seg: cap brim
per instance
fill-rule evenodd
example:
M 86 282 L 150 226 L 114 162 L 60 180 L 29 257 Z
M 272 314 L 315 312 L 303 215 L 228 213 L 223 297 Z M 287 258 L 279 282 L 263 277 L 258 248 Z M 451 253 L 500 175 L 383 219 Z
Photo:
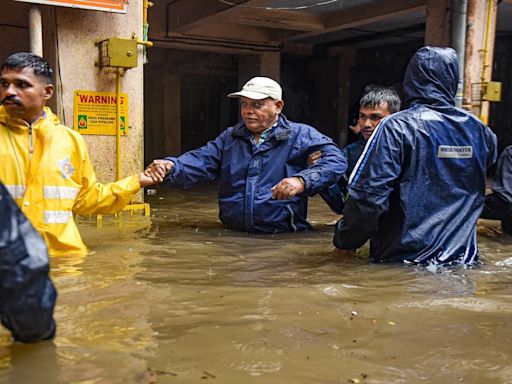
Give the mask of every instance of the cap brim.
M 261 100 L 267 98 L 272 98 L 272 97 L 268 95 L 263 93 L 250 91 L 244 90 L 245 91 L 234 92 L 236 93 L 231 93 L 227 95 L 228 98 L 245 97 L 252 99 L 259 100 Z

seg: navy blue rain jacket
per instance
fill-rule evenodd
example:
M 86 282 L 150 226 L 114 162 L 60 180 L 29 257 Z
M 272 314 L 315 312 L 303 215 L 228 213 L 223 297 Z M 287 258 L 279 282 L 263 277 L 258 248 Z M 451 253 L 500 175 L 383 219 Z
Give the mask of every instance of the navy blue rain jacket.
M 349 197 L 343 213 L 345 217 L 337 223 L 333 242 L 336 247 L 347 249 L 360 247 L 370 237 L 370 254 L 376 261 L 409 261 L 422 264 L 432 262 L 446 264 L 453 262 L 471 264 L 478 258 L 476 223 L 483 206 L 486 180 L 486 168 L 493 164 L 496 158 L 496 137 L 492 131 L 473 115 L 453 105 L 459 76 L 458 63 L 455 51 L 450 48 L 422 47 L 411 59 L 404 78 L 404 97 L 410 108 L 383 119 L 370 139 L 352 176 L 349 187 Z
M 252 134 L 242 122 L 223 131 L 219 136 L 202 147 L 188 152 L 178 157 L 168 157 L 175 165 L 173 169 L 166 177 L 165 185 L 188 188 L 200 182 L 219 180 L 219 218 L 227 227 L 248 232 L 259 233 L 292 232 L 312 229 L 307 220 L 307 197 L 316 193 L 321 189 L 335 182 L 346 170 L 347 164 L 339 148 L 327 137 L 308 125 L 288 121 L 284 116 L 280 115 L 277 125 L 267 139 L 257 147 L 251 141 Z M 288 200 L 273 200 L 271 188 L 284 178 L 299 176 L 305 180 L 305 189 L 303 193 Z M 314 165 L 307 167 L 307 156 L 316 150 L 322 150 L 322 158 Z
M 47 248 L 44 241 L 23 214 L 9 194 L 6 188 L 0 182 L 0 318 L 3 325 L 11 331 L 15 340 L 25 342 L 32 342 L 43 339 L 52 339 L 55 333 L 55 323 L 53 314 L 56 297 L 56 291 L 48 275 L 49 269 Z
M 342 177 L 334 184 L 325 189 L 320 191 L 319 194 L 331 209 L 332 210 L 337 213 L 342 214 L 346 200 L 346 196 L 348 192 L 348 181 L 350 176 L 356 165 L 359 158 L 363 151 L 367 140 L 361 139 L 343 148 L 342 152 L 347 162 L 347 169 Z

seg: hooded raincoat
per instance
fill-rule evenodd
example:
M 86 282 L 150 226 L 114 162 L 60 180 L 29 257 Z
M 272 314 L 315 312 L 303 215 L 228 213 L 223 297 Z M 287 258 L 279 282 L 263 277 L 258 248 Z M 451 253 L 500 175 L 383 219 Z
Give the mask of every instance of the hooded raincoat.
M 459 76 L 458 63 L 455 51 L 450 48 L 422 47 L 412 58 L 407 68 L 404 80 L 404 98 L 410 108 L 383 119 L 368 142 L 349 181 L 349 197 L 343 213 L 345 217 L 337 223 L 333 242 L 336 247 L 347 249 L 360 247 L 370 238 L 370 253 L 375 261 L 408 261 L 416 263 L 459 263 L 472 264 L 478 257 L 476 223 L 483 206 L 486 180 L 486 168 L 493 164 L 496 158 L 496 137 L 492 131 L 473 115 L 453 105 Z
M 4 184 L 23 212 L 45 240 L 51 255 L 67 255 L 76 254 L 85 255 L 87 251 L 74 221 L 73 214 L 102 214 L 118 212 L 129 202 L 135 192 L 140 189 L 140 183 L 136 175 L 105 185 L 98 182 L 83 139 L 80 134 L 61 124 L 58 117 L 46 106 L 43 116 L 30 125 L 23 120 L 12 118 L 7 114 L 4 108 L 0 105 L 0 181 Z
M 312 229 L 307 220 L 307 197 L 316 193 L 321 189 L 334 183 L 346 170 L 347 164 L 339 148 L 327 137 L 308 125 L 288 121 L 284 116 L 280 115 L 278 122 L 264 142 L 257 146 L 251 140 L 252 134 L 242 122 L 223 131 L 219 136 L 202 147 L 188 152 L 178 157 L 167 157 L 176 165 L 166 178 L 166 185 L 187 188 L 201 182 L 219 180 L 219 219 L 229 228 L 255 233 L 293 232 Z M 284 178 L 293 176 L 302 177 L 305 183 L 304 192 L 288 200 L 273 200 L 271 188 Z M 322 150 L 322 157 L 317 163 L 307 168 L 307 156 L 315 150 Z
M 0 182 L 0 319 L 3 325 L 11 331 L 16 341 L 31 342 L 43 339 L 52 339 L 56 328 L 53 314 L 56 298 L 56 291 L 49 277 L 49 268 L 47 248 L 43 240 L 17 206 L 4 186 Z

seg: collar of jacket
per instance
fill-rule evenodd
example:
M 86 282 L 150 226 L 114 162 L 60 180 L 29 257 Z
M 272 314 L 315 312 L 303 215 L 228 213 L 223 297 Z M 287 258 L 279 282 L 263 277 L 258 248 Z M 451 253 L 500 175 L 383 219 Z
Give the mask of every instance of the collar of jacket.
M 17 131 L 19 132 L 28 131 L 30 125 L 25 121 L 21 119 L 15 118 L 10 117 L 5 110 L 4 106 L 0 106 L 0 124 L 4 125 L 9 129 L 15 132 Z M 32 124 L 32 128 L 40 131 L 44 135 L 49 127 L 49 123 L 56 125 L 60 124 L 59 118 L 53 113 L 49 107 L 44 107 L 44 112 L 43 116 L 39 118 L 34 122 Z
M 284 115 L 280 114 L 277 124 L 274 130 L 267 139 L 276 138 L 277 141 L 281 140 L 288 140 L 291 136 L 291 131 L 290 123 Z M 249 139 L 254 135 L 246 127 L 244 122 L 242 121 L 233 127 L 232 136 Z

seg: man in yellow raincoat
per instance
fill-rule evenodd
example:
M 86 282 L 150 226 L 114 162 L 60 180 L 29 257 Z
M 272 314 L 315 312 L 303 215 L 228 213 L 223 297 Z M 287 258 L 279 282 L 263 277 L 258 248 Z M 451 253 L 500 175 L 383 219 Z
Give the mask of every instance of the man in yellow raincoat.
M 22 52 L 9 56 L 0 68 L 0 174 L 0 180 L 7 188 L 23 212 L 45 240 L 51 255 L 83 255 L 87 253 L 73 218 L 73 214 L 98 214 L 113 213 L 121 210 L 139 189 L 152 184 L 151 179 L 140 173 L 109 184 L 102 184 L 97 181 L 84 140 L 81 135 L 61 124 L 59 118 L 45 104 L 54 94 L 53 79 L 53 71 L 47 61 L 34 54 Z

